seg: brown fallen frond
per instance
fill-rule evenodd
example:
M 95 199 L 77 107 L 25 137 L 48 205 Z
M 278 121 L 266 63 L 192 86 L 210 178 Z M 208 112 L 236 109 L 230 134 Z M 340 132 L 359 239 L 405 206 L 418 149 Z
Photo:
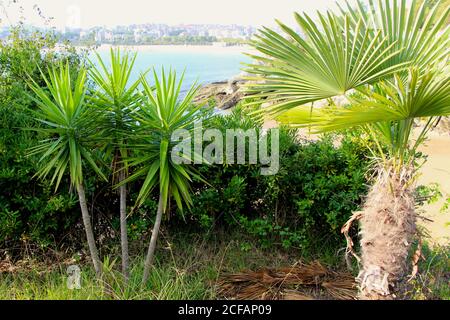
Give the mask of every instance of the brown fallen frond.
M 298 291 L 294 290 L 286 290 L 282 292 L 282 299 L 285 300 L 314 300 L 314 297 Z
M 333 280 L 321 283 L 322 286 L 330 296 L 337 300 L 356 300 L 357 296 L 357 287 L 354 278 L 341 274 L 342 278 L 337 278 Z
M 327 296 L 324 298 L 348 300 L 356 298 L 356 285 L 353 276 L 348 273 L 340 273 L 329 270 L 317 261 L 308 264 L 298 263 L 292 267 L 284 268 L 268 268 L 255 271 L 246 271 L 234 274 L 230 274 L 222 276 L 217 283 L 217 292 L 219 297 L 230 299 L 249 300 L 306 300 L 323 298 L 324 292 Z

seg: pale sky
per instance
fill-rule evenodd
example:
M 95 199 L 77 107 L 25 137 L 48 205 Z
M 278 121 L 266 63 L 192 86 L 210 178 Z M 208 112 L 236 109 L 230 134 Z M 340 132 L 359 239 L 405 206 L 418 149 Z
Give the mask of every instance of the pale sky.
M 43 22 L 33 8 L 37 4 L 41 9 L 43 14 L 48 17 L 54 17 L 51 26 L 61 29 L 67 26 L 87 28 L 95 26 L 110 26 L 149 23 L 181 24 L 185 23 L 210 24 L 233 24 L 258 26 L 263 25 L 272 25 L 275 18 L 279 19 L 289 24 L 294 22 L 292 17 L 294 11 L 312 13 L 317 10 L 336 9 L 335 0 L 126 0 L 122 1 L 114 0 L 18 0 L 19 6 L 14 4 L 7 5 L 13 0 L 0 0 L 0 17 L 2 26 L 9 24 L 1 4 L 7 9 L 9 21 L 13 23 L 18 21 L 21 15 L 25 17 L 28 24 L 42 26 Z M 22 13 L 19 9 L 20 4 L 24 8 Z

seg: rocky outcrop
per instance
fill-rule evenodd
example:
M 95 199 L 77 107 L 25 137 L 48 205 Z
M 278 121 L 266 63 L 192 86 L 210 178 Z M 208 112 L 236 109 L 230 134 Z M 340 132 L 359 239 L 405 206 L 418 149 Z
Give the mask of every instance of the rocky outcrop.
M 233 80 L 221 82 L 216 82 L 203 86 L 200 90 L 197 96 L 194 101 L 198 103 L 210 101 L 212 99 L 214 99 L 216 103 L 216 108 L 223 110 L 231 108 L 237 105 L 246 95 L 242 92 L 242 87 L 245 81 L 241 79 L 233 79 Z
M 213 99 L 216 101 L 216 108 L 223 110 L 229 109 L 235 106 L 246 97 L 246 93 L 243 91 L 243 87 L 246 82 L 247 81 L 240 78 L 236 78 L 229 81 L 216 82 L 205 85 L 200 89 L 194 102 L 199 103 L 205 103 Z M 333 97 L 334 105 L 344 105 L 350 102 L 343 96 Z M 314 103 L 314 107 L 320 108 L 321 107 L 325 107 L 330 105 L 330 99 L 323 99 Z M 274 103 L 263 103 L 262 108 L 268 107 Z

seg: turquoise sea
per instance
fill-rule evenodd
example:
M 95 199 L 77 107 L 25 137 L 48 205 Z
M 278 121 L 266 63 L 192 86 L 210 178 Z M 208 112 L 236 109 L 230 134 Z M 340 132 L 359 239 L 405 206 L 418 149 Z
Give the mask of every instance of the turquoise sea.
M 163 66 L 167 70 L 170 68 L 175 69 L 180 76 L 185 69 L 185 74 L 183 86 L 183 91 L 187 90 L 193 83 L 205 84 L 220 81 L 225 81 L 235 77 L 242 73 L 242 62 L 248 63 L 250 59 L 242 53 L 239 48 L 212 48 L 206 47 L 203 49 L 199 47 L 192 48 L 174 47 L 159 47 L 154 49 L 148 47 L 141 50 L 137 49 L 138 55 L 135 64 L 135 71 L 132 75 L 133 80 L 137 79 L 141 73 L 150 68 L 155 67 L 158 74 Z M 99 48 L 97 51 L 104 61 L 108 61 L 109 52 L 109 48 Z M 148 77 L 152 78 L 150 73 Z M 132 48 L 127 50 L 133 51 Z

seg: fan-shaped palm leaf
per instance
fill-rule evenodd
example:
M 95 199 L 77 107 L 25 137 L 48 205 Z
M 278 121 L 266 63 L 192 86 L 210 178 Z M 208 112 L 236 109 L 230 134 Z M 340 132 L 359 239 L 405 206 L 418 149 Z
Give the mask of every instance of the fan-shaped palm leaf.
M 390 122 L 424 117 L 443 116 L 450 115 L 450 77 L 448 73 L 439 75 L 436 71 L 432 71 L 420 77 L 417 69 L 410 69 L 407 78 L 396 75 L 392 81 L 388 80 L 378 84 L 376 90 L 370 89 L 360 90 L 365 95 L 349 98 L 350 103 L 346 108 L 320 109 L 308 110 L 304 108 L 293 109 L 282 114 L 278 118 L 281 122 L 297 127 L 306 127 L 312 126 L 318 132 L 346 129 L 357 126 L 380 122 Z
M 328 12 L 326 16 L 319 13 L 317 23 L 307 14 L 295 14 L 296 20 L 304 35 L 300 35 L 282 23 L 278 22 L 286 37 L 268 28 L 262 29 L 252 45 L 263 55 L 251 55 L 257 62 L 247 66 L 246 71 L 256 76 L 251 77 L 247 89 L 251 96 L 262 99 L 273 105 L 265 109 L 266 113 L 271 115 L 315 101 L 345 94 L 349 90 L 369 84 L 373 84 L 412 64 L 422 66 L 434 63 L 448 53 L 448 30 L 440 31 L 449 10 L 437 19 L 434 9 L 427 16 L 422 8 L 417 14 L 413 9 L 407 10 L 403 0 L 400 9 L 397 8 L 398 1 L 379 1 L 379 6 L 376 10 L 371 0 L 368 6 L 377 13 L 366 13 L 362 1 L 358 2 L 358 9 L 353 9 L 349 4 L 347 12 L 342 9 L 343 17 Z
M 408 1 L 404 0 L 373 0 L 367 1 L 357 0 L 356 6 L 352 7 L 349 1 L 345 1 L 345 8 L 340 5 L 340 10 L 342 14 L 351 17 L 351 24 L 356 25 L 359 21 L 363 21 L 363 30 L 370 32 L 372 39 L 376 32 L 381 32 L 381 37 L 388 40 L 382 47 L 383 49 L 387 45 L 394 44 L 389 52 L 392 53 L 398 51 L 398 54 L 394 55 L 384 63 L 383 67 L 387 68 L 407 61 L 413 62 L 415 66 L 422 68 L 426 68 L 431 64 L 442 59 L 442 57 L 447 57 L 449 53 L 449 42 L 448 35 L 450 31 L 449 27 L 446 22 L 450 8 L 448 7 L 439 15 L 440 2 L 438 0 L 428 12 L 427 8 L 426 1 L 421 1 L 421 5 L 417 0 Z

